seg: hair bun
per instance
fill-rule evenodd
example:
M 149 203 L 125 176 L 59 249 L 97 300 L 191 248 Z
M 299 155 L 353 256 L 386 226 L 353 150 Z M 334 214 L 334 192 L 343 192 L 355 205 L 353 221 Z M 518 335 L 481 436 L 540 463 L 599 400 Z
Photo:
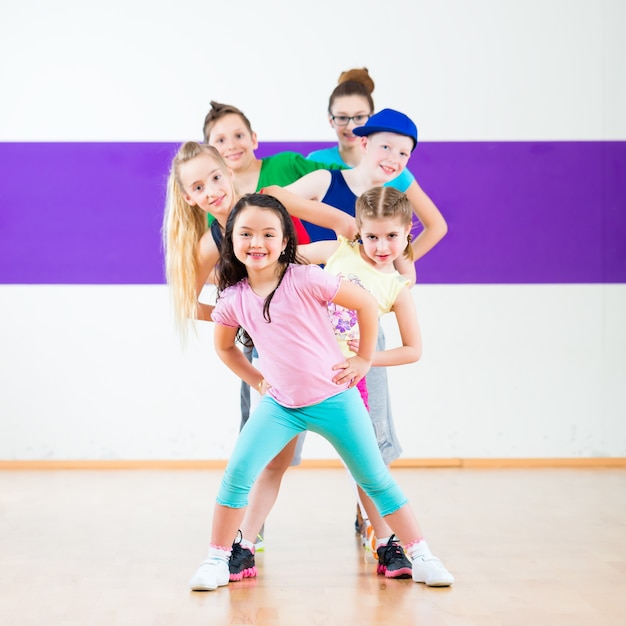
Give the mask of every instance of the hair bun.
M 367 67 L 356 68 L 345 71 L 341 73 L 338 80 L 338 85 L 348 81 L 353 81 L 362 84 L 371 94 L 374 90 L 375 84 L 369 73 Z

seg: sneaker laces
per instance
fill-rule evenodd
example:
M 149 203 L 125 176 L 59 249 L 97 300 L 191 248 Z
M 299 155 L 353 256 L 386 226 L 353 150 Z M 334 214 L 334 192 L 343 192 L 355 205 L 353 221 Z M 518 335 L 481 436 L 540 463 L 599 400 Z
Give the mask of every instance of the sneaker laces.
M 404 550 L 400 544 L 397 540 L 395 534 L 390 537 L 388 542 L 383 548 L 383 561 L 386 563 L 390 561 L 394 557 L 400 557 L 405 556 Z
M 241 545 L 243 538 L 241 530 L 238 531 L 237 535 L 232 545 L 231 550 L 231 559 L 233 559 L 240 555 L 243 549 Z
M 237 543 L 232 545 L 231 560 L 233 561 L 237 560 L 240 556 L 242 552 L 242 548 L 240 544 L 241 543 Z

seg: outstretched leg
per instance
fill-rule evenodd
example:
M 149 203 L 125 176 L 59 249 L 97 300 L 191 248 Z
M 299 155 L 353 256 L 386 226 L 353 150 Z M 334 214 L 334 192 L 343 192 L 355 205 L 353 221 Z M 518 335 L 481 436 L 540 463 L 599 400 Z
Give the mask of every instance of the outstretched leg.
M 277 498 L 283 476 L 290 465 L 294 455 L 297 440 L 295 436 L 285 447 L 263 470 L 256 481 L 250 493 L 249 504 L 242 522 L 241 529 L 244 539 L 254 542 L 267 516 L 271 510 Z
M 302 429 L 302 420 L 299 420 L 269 397 L 264 397 L 255 413 L 251 416 L 238 438 L 222 479 L 214 511 L 213 524 L 209 554 L 189 583 L 193 590 L 212 590 L 228 584 L 230 576 L 228 564 L 232 549 L 232 545 L 243 520 L 250 490 L 261 471 L 273 458 L 291 442 Z
M 383 461 L 363 403 L 356 400 L 358 393 L 355 389 L 350 389 L 325 401 L 313 409 L 314 419 L 310 420 L 309 428 L 325 437 L 337 450 L 357 482 L 375 504 L 380 514 L 398 539 L 403 543 L 412 562 L 412 576 L 414 581 L 423 582 L 431 586 L 446 586 L 452 584 L 454 579 L 437 558 L 433 556 L 423 538 L 415 516 L 404 494 L 394 479 Z M 343 419 L 337 419 L 337 415 L 342 415 Z

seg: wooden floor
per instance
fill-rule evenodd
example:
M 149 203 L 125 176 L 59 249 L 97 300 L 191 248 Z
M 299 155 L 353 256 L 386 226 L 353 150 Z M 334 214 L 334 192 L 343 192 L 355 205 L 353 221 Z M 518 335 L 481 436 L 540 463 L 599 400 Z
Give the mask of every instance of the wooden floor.
M 352 533 L 354 498 L 345 470 L 292 469 L 286 474 L 280 498 L 267 523 L 267 549 L 257 557 L 259 577 L 206 593 L 190 592 L 186 584 L 207 551 L 212 503 L 222 471 L 0 471 L 0 625 L 5 626 L 207 626 L 211 625 L 350 626 L 373 625 L 470 626 L 622 626 L 626 623 L 626 469 L 397 469 L 394 474 L 409 496 L 432 549 L 457 578 L 453 588 L 433 589 L 408 581 L 394 581 L 378 576 Z

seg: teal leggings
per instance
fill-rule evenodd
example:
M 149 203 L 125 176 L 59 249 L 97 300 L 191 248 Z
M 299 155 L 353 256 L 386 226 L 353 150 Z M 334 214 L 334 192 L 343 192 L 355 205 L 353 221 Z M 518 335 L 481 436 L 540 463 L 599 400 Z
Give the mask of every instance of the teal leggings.
M 261 471 L 284 447 L 293 438 L 302 431 L 309 430 L 322 436 L 332 444 L 347 466 L 356 481 L 373 501 L 382 515 L 391 514 L 407 503 L 407 499 L 391 475 L 381 456 L 370 418 L 357 389 L 351 388 L 315 405 L 299 408 L 285 408 L 266 394 L 239 434 L 233 453 L 227 465 L 217 497 L 218 504 L 232 508 L 241 508 L 247 505 L 249 491 Z

